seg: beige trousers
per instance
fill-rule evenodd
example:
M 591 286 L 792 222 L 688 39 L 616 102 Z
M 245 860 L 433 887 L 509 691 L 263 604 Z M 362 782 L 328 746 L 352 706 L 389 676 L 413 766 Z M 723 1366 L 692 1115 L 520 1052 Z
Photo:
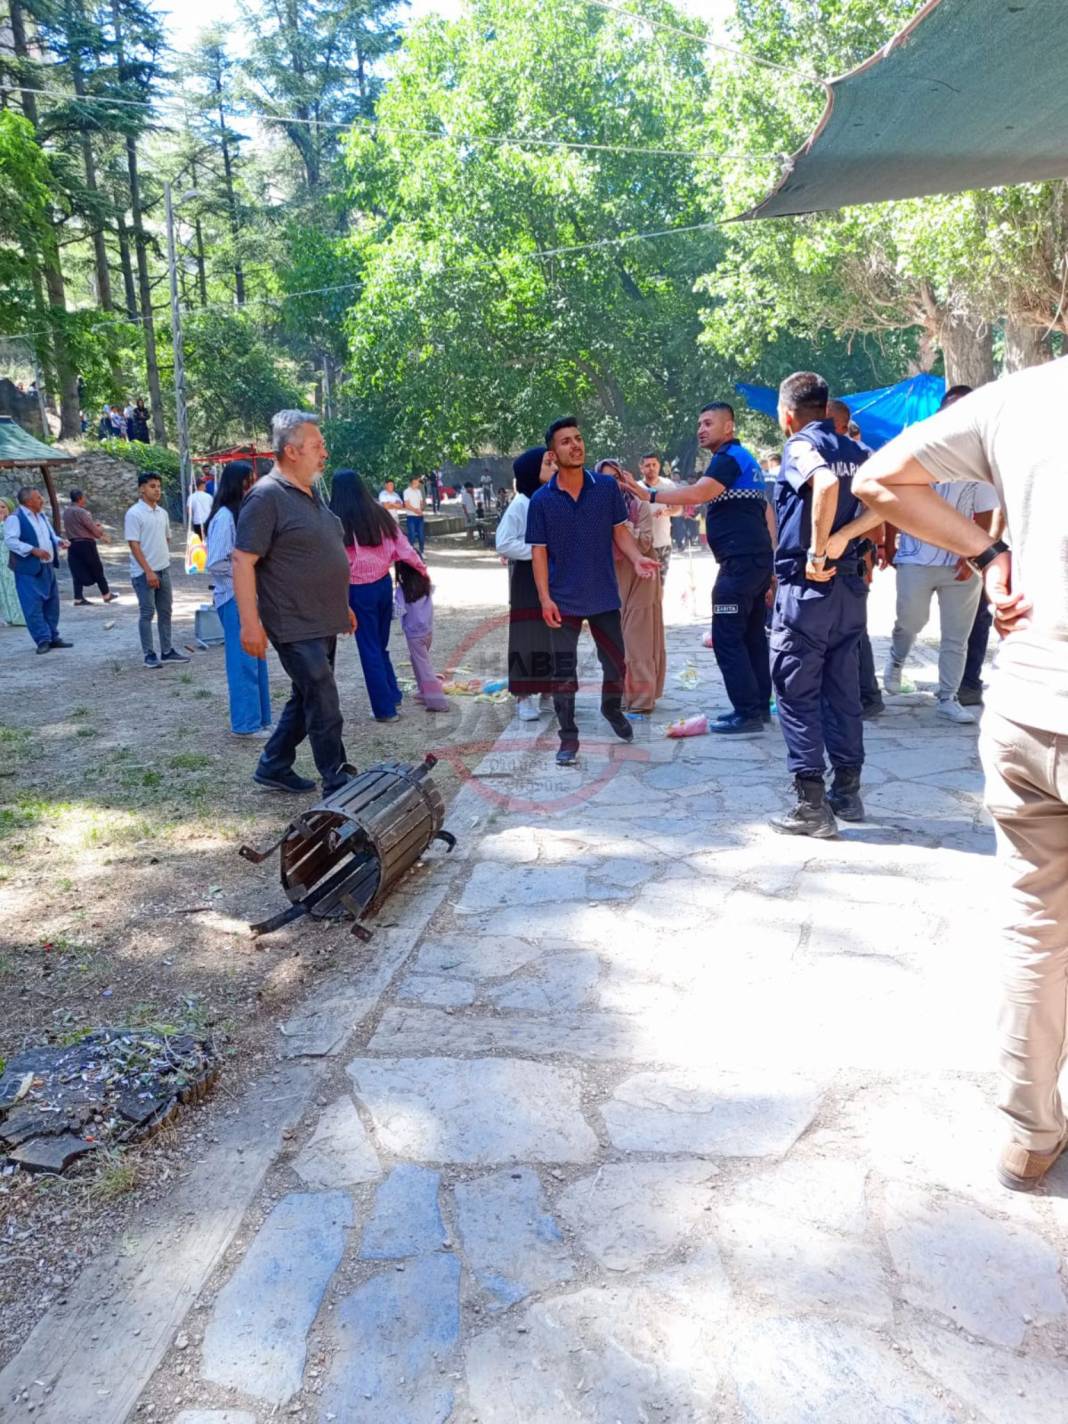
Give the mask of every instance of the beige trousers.
M 988 710 L 983 719 L 980 749 L 986 775 L 986 803 L 995 821 L 999 860 L 1008 880 L 1003 997 L 1000 1018 L 1000 1109 L 1010 1118 L 1013 1138 L 1031 1151 L 1046 1152 L 1057 1146 L 1067 1130 L 1058 1081 L 1065 1062 L 1068 1025 L 1068 737 L 1021 726 Z

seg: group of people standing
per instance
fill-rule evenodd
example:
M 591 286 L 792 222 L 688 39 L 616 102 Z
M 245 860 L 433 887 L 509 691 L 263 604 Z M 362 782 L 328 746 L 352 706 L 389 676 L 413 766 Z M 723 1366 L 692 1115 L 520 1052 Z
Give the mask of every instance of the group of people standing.
M 128 401 L 125 407 L 108 404 L 104 405 L 97 425 L 97 438 L 101 440 L 114 439 L 123 439 L 146 444 L 150 443 L 149 414 L 143 398 L 139 398 L 136 402 Z
M 727 402 L 711 402 L 698 415 L 697 442 L 710 456 L 704 475 L 685 487 L 663 479 L 656 456 L 643 457 L 641 481 L 611 458 L 586 471 L 581 434 L 572 418 L 553 423 L 544 446 L 528 450 L 514 464 L 517 494 L 498 527 L 497 550 L 510 561 L 509 686 L 526 721 L 539 716 L 538 698 L 552 694 L 559 725 L 559 764 L 573 765 L 578 746 L 574 701 L 577 638 L 583 621 L 589 623 L 603 671 L 602 712 L 618 736 L 630 740 L 632 719 L 651 711 L 664 686 L 663 576 L 669 557 L 671 512 L 705 505 L 708 545 L 718 564 L 712 599 L 714 652 L 730 704 L 707 728 L 715 736 L 759 736 L 770 723 L 774 695 L 797 798 L 793 807 L 770 822 L 781 833 L 823 837 L 837 835 L 837 819 L 862 820 L 863 719 L 882 710 L 881 692 L 865 705 L 862 682 L 875 682 L 867 624 L 867 597 L 876 548 L 866 536 L 881 526 L 853 495 L 852 480 L 871 452 L 848 433 L 849 414 L 817 373 L 799 371 L 781 383 L 778 420 L 787 439 L 770 501 L 764 467 L 736 438 L 734 410 Z M 980 598 L 980 582 L 966 561 L 887 527 L 877 545 L 881 561 L 899 565 L 898 616 L 883 685 L 890 693 L 901 691 L 900 668 L 927 616 L 932 591 L 945 599 L 937 708 L 952 721 L 975 720 L 958 699 L 966 650 Z M 989 489 L 966 487 L 946 496 L 987 532 L 997 500 Z M 958 387 L 947 393 L 947 404 L 966 392 Z
M 215 582 L 215 599 L 224 631 L 233 731 L 266 740 L 253 779 L 267 789 L 298 793 L 312 791 L 314 783 L 293 770 L 297 748 L 308 739 L 325 796 L 339 789 L 356 770 L 347 760 L 343 738 L 344 721 L 335 673 L 337 637 L 353 633 L 375 721 L 395 722 L 404 697 L 388 649 L 394 606 L 404 631 L 417 686 L 417 700 L 430 712 L 449 707 L 431 661 L 433 618 L 430 578 L 425 564 L 389 511 L 350 468 L 335 471 L 328 501 L 317 487 L 328 455 L 316 416 L 293 410 L 278 412 L 272 423 L 273 468 L 260 479 L 244 461 L 224 466 L 207 524 L 208 569 Z M 265 656 L 272 644 L 291 683 L 290 696 L 272 729 Z

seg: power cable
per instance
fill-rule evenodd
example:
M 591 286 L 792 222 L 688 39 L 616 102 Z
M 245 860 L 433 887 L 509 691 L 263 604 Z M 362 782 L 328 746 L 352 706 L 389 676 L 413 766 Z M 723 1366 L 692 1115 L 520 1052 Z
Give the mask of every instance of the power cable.
M 622 145 L 513 134 L 501 135 L 479 135 L 457 134 L 439 130 L 398 125 L 376 119 L 357 117 L 349 121 L 317 120 L 294 115 L 275 115 L 256 113 L 248 117 L 259 123 L 283 125 L 293 124 L 324 128 L 351 130 L 362 126 L 370 133 L 397 133 L 465 145 L 525 146 L 649 156 L 754 161 L 782 158 L 780 152 L 724 152 L 713 149 L 686 150 L 673 148 L 650 148 L 634 145 Z M 0 86 L 0 97 L 17 92 L 34 94 L 55 101 L 74 105 L 97 104 L 107 107 L 120 106 L 154 110 L 156 105 L 147 101 L 114 99 L 104 96 L 72 96 L 45 89 L 19 85 Z M 177 96 L 166 95 L 158 103 L 166 105 L 178 102 Z
M 659 21 L 639 12 L 628 9 L 609 0 L 580 0 L 585 4 L 640 22 L 651 28 L 692 40 L 706 47 L 714 48 L 731 55 L 747 63 L 820 85 L 826 93 L 830 92 L 830 83 L 817 74 L 761 58 L 726 42 L 716 40 L 708 36 Z
M 651 230 L 583 243 L 564 245 L 514 254 L 521 260 L 533 261 L 626 245 L 631 243 L 708 230 L 722 226 L 718 219 L 705 222 L 670 228 Z M 361 283 L 357 281 L 286 293 L 277 297 L 248 297 L 240 309 L 232 302 L 210 303 L 204 306 L 181 307 L 182 316 L 192 316 L 209 311 L 238 311 L 247 306 L 258 305 L 279 306 L 289 301 L 312 296 L 329 295 L 352 290 Z M 112 320 L 93 324 L 85 331 L 94 331 L 120 324 L 140 326 L 144 319 L 114 316 Z M 14 334 L 20 339 L 29 339 L 48 335 L 50 327 L 34 332 Z M 0 339 L 15 339 L 1 336 Z

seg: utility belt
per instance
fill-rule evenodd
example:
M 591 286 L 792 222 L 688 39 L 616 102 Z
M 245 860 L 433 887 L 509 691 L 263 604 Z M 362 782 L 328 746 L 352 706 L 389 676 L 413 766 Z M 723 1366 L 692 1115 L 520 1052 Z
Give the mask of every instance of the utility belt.
M 836 571 L 836 575 L 854 576 L 863 580 L 867 580 L 868 568 L 866 560 L 852 556 L 836 560 L 828 559 L 825 566 L 828 570 L 832 568 Z M 776 571 L 776 575 L 780 583 L 799 585 L 809 581 L 805 573 L 807 561 L 801 561 L 794 568 L 787 572 Z

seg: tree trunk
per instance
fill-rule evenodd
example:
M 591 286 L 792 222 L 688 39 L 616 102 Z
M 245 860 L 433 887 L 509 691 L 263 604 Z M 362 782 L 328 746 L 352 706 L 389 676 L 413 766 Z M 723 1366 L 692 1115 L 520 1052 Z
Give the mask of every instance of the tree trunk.
M 234 186 L 233 168 L 226 128 L 221 77 L 221 70 L 217 70 L 215 75 L 221 152 L 222 156 L 230 228 L 235 251 L 234 264 L 235 296 L 237 305 L 242 307 L 246 298 L 244 273 L 238 250 L 240 228 L 239 215 Z
M 920 329 L 917 341 L 917 353 L 915 359 L 909 362 L 907 374 L 911 376 L 931 372 L 935 364 L 938 351 L 938 344 L 934 333 L 928 326 Z
M 993 334 L 989 324 L 980 321 L 966 309 L 947 314 L 938 335 L 945 362 L 947 386 L 964 384 L 974 388 L 994 380 L 993 345 Z
M 144 338 L 148 390 L 154 443 L 166 445 L 166 428 L 157 352 L 151 296 L 151 286 L 146 235 L 143 222 L 136 142 L 132 134 L 126 137 L 126 153 L 130 195 L 131 224 L 136 255 L 141 321 Z M 121 79 L 125 77 L 123 34 L 118 0 L 111 0 L 114 24 L 119 74 Z
M 67 313 L 64 277 L 53 227 L 51 240 L 46 241 L 41 254 L 44 281 L 51 317 L 49 335 L 53 365 L 59 391 L 60 423 L 60 439 L 76 438 L 80 433 L 80 410 L 76 372 L 69 352 L 64 324 Z M 25 63 L 29 57 L 24 15 L 21 0 L 10 0 L 9 19 L 14 54 Z M 21 97 L 23 112 L 37 134 L 38 128 L 36 94 L 22 90 Z
M 206 307 L 208 302 L 206 278 L 206 265 L 202 223 L 199 213 L 194 220 L 195 254 L 195 259 L 197 267 L 197 285 L 201 307 Z M 191 166 L 191 174 L 193 189 L 198 189 L 198 173 L 195 158 Z
M 94 217 L 92 238 L 98 302 L 103 310 L 110 311 L 113 307 L 110 275 L 103 223 Z M 99 192 L 95 161 L 89 129 L 82 132 L 81 145 L 86 187 L 95 201 Z M 86 94 L 85 82 L 79 63 L 72 64 L 72 82 L 76 96 L 83 99 Z
M 131 199 L 131 221 L 137 265 L 137 276 L 140 301 L 141 324 L 144 338 L 148 390 L 154 442 L 160 445 L 166 445 L 166 428 L 151 298 L 151 283 L 147 247 L 147 236 L 144 229 L 141 207 L 140 187 L 135 139 L 127 137 L 126 149 Z
M 1049 361 L 1051 356 L 1048 333 L 1045 329 L 1008 316 L 1005 321 L 1004 332 L 1004 372 L 1009 373 Z
M 129 238 L 124 215 L 120 212 L 117 216 L 116 224 L 127 314 L 131 320 L 136 321 L 139 315 Z

